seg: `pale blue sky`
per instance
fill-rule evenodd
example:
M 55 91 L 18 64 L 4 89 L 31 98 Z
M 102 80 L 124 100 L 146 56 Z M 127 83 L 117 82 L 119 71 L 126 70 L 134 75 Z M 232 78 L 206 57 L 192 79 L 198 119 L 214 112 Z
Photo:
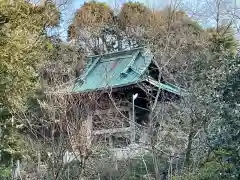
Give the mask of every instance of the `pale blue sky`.
M 76 10 L 81 7 L 81 5 L 86 1 L 82 0 L 71 0 L 71 2 L 66 5 L 67 6 L 62 7 L 62 19 L 61 28 L 58 28 L 58 33 L 64 38 L 62 39 L 66 39 L 67 34 L 66 33 L 66 29 L 68 25 L 69 25 Z M 162 2 L 159 2 L 159 0 L 139 0 L 138 2 L 140 2 L 151 8 L 156 8 L 156 9 L 165 7 L 172 2 L 170 1 L 172 0 L 160 0 Z M 115 9 L 116 7 L 117 9 L 124 3 L 129 1 L 126 0 L 97 0 L 100 2 L 104 2 L 108 4 L 113 8 Z
M 62 19 L 61 28 L 58 29 L 58 33 L 62 35 L 60 36 L 64 38 L 65 40 L 67 35 L 66 30 L 72 19 L 76 10 L 82 6 L 85 1 L 83 0 L 71 0 L 71 3 L 69 3 L 64 7 L 62 7 L 63 11 L 62 12 Z M 163 8 L 170 4 L 171 4 L 172 0 L 138 0 L 138 2 L 140 2 L 151 8 L 156 9 Z M 104 2 L 108 4 L 114 9 L 119 9 L 123 3 L 128 2 L 128 0 L 98 0 L 96 1 L 103 2 Z M 187 0 L 183 0 L 185 1 Z
M 196 19 L 201 21 L 203 26 L 208 27 L 213 25 L 214 20 L 214 16 L 216 13 L 216 9 L 214 8 L 215 4 L 210 4 L 214 1 L 212 0 L 138 0 L 138 2 L 140 2 L 151 8 L 156 9 L 163 8 L 169 5 L 173 2 L 179 2 L 179 6 L 184 8 L 188 13 Z M 62 12 L 62 22 L 60 26 L 61 27 L 57 29 L 57 33 L 60 34 L 63 39 L 66 39 L 67 33 L 67 28 L 71 21 L 76 10 L 81 7 L 81 6 L 84 2 L 84 0 L 68 0 L 68 2 L 65 6 L 61 6 Z M 100 2 L 105 2 L 111 6 L 113 9 L 118 8 L 124 3 L 128 1 L 129 0 L 96 0 Z M 224 0 L 226 3 L 223 4 L 223 8 L 226 11 L 230 9 L 232 10 L 233 3 L 235 0 Z M 237 5 L 240 5 L 240 0 L 236 0 Z M 58 2 L 62 2 L 65 0 L 55 0 Z M 205 6 L 203 2 L 208 2 L 207 6 L 206 4 Z

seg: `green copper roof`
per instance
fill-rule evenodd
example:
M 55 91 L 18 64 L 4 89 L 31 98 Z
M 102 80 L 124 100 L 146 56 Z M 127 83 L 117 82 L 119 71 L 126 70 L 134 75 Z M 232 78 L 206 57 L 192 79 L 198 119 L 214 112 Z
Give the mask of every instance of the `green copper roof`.
M 186 95 L 186 91 L 183 89 L 170 83 L 163 83 L 159 82 L 148 76 L 145 80 L 147 82 L 148 82 L 156 87 L 161 88 L 159 89 L 163 89 L 167 91 L 181 96 L 185 96 Z
M 120 87 L 138 83 L 143 81 L 148 82 L 153 85 L 159 88 L 166 90 L 175 94 L 181 95 L 181 89 L 176 86 L 169 84 L 163 84 L 156 81 L 150 77 L 146 76 L 146 71 L 150 64 L 153 58 L 151 54 L 148 50 L 143 48 L 128 50 L 96 56 L 88 57 L 87 64 L 85 68 L 85 72 L 77 79 L 72 90 L 73 93 L 79 93 L 83 92 L 94 91 L 103 89 Z
M 134 50 L 122 51 L 115 53 L 108 54 L 97 56 L 89 57 L 88 61 L 89 61 L 85 71 L 82 76 L 78 78 L 72 91 L 75 92 L 80 92 L 89 91 L 108 88 L 111 87 L 119 87 L 137 83 L 137 82 L 142 81 L 142 76 L 147 69 L 150 64 L 152 60 L 152 56 L 143 49 L 132 49 Z

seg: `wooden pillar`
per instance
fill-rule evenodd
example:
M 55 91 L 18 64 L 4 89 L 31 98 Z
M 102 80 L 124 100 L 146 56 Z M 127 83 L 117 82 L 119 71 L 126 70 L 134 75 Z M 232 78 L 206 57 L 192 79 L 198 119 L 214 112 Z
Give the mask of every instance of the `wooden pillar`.
M 37 153 L 38 161 L 37 168 L 38 178 L 40 179 L 41 174 L 40 173 L 41 159 L 41 153 L 39 149 L 38 149 Z
M 93 117 L 92 113 L 89 113 L 87 117 L 86 127 L 87 131 L 87 134 L 86 141 L 87 139 L 86 143 L 88 144 L 86 144 L 88 148 L 90 148 L 92 143 L 91 140 L 92 142 L 92 130 L 93 122 L 92 121 Z
M 114 136 L 109 136 L 109 146 L 112 150 L 114 148 L 113 137 Z
M 134 109 L 130 109 L 129 112 L 129 121 L 131 130 L 130 134 L 130 138 L 131 144 L 134 143 L 135 143 L 136 131 L 134 118 L 135 116 L 133 115 L 136 115 L 132 113 L 134 113 Z

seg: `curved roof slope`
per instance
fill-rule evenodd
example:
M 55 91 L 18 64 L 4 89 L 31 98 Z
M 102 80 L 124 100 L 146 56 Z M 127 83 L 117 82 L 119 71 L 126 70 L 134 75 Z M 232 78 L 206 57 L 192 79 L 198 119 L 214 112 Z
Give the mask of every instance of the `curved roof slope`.
M 82 76 L 80 76 L 76 82 L 72 92 L 78 92 L 93 91 L 101 89 L 110 88 L 120 87 L 128 85 L 137 83 L 138 82 L 143 81 L 142 77 L 145 71 L 146 71 L 152 60 L 151 54 L 145 49 L 141 48 L 142 49 L 136 49 L 125 51 L 121 51 L 119 52 L 102 55 L 89 57 L 88 61 L 89 61 L 85 71 Z
M 163 89 L 172 93 L 182 96 L 184 92 L 184 90 L 178 87 L 168 83 L 164 84 L 156 81 L 152 78 L 146 75 L 146 71 L 151 63 L 153 57 L 151 53 L 147 49 L 141 48 L 137 48 L 139 49 L 135 49 L 106 54 L 97 56 L 93 56 L 88 58 L 88 63 L 82 76 L 77 79 L 71 92 L 73 93 L 77 93 L 93 91 L 111 88 L 121 87 L 129 85 L 138 83 L 143 81 L 148 82 L 158 88 Z

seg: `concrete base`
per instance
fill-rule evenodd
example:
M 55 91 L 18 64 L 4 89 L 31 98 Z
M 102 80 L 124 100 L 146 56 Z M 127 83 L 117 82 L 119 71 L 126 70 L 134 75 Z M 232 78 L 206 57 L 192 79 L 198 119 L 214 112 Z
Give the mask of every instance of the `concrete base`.
M 113 152 L 113 157 L 114 157 L 118 160 L 129 159 L 145 154 L 149 152 L 148 148 L 147 146 L 143 146 L 135 143 L 134 144 L 130 144 L 129 146 L 122 148 L 115 148 L 111 149 L 112 154 Z

